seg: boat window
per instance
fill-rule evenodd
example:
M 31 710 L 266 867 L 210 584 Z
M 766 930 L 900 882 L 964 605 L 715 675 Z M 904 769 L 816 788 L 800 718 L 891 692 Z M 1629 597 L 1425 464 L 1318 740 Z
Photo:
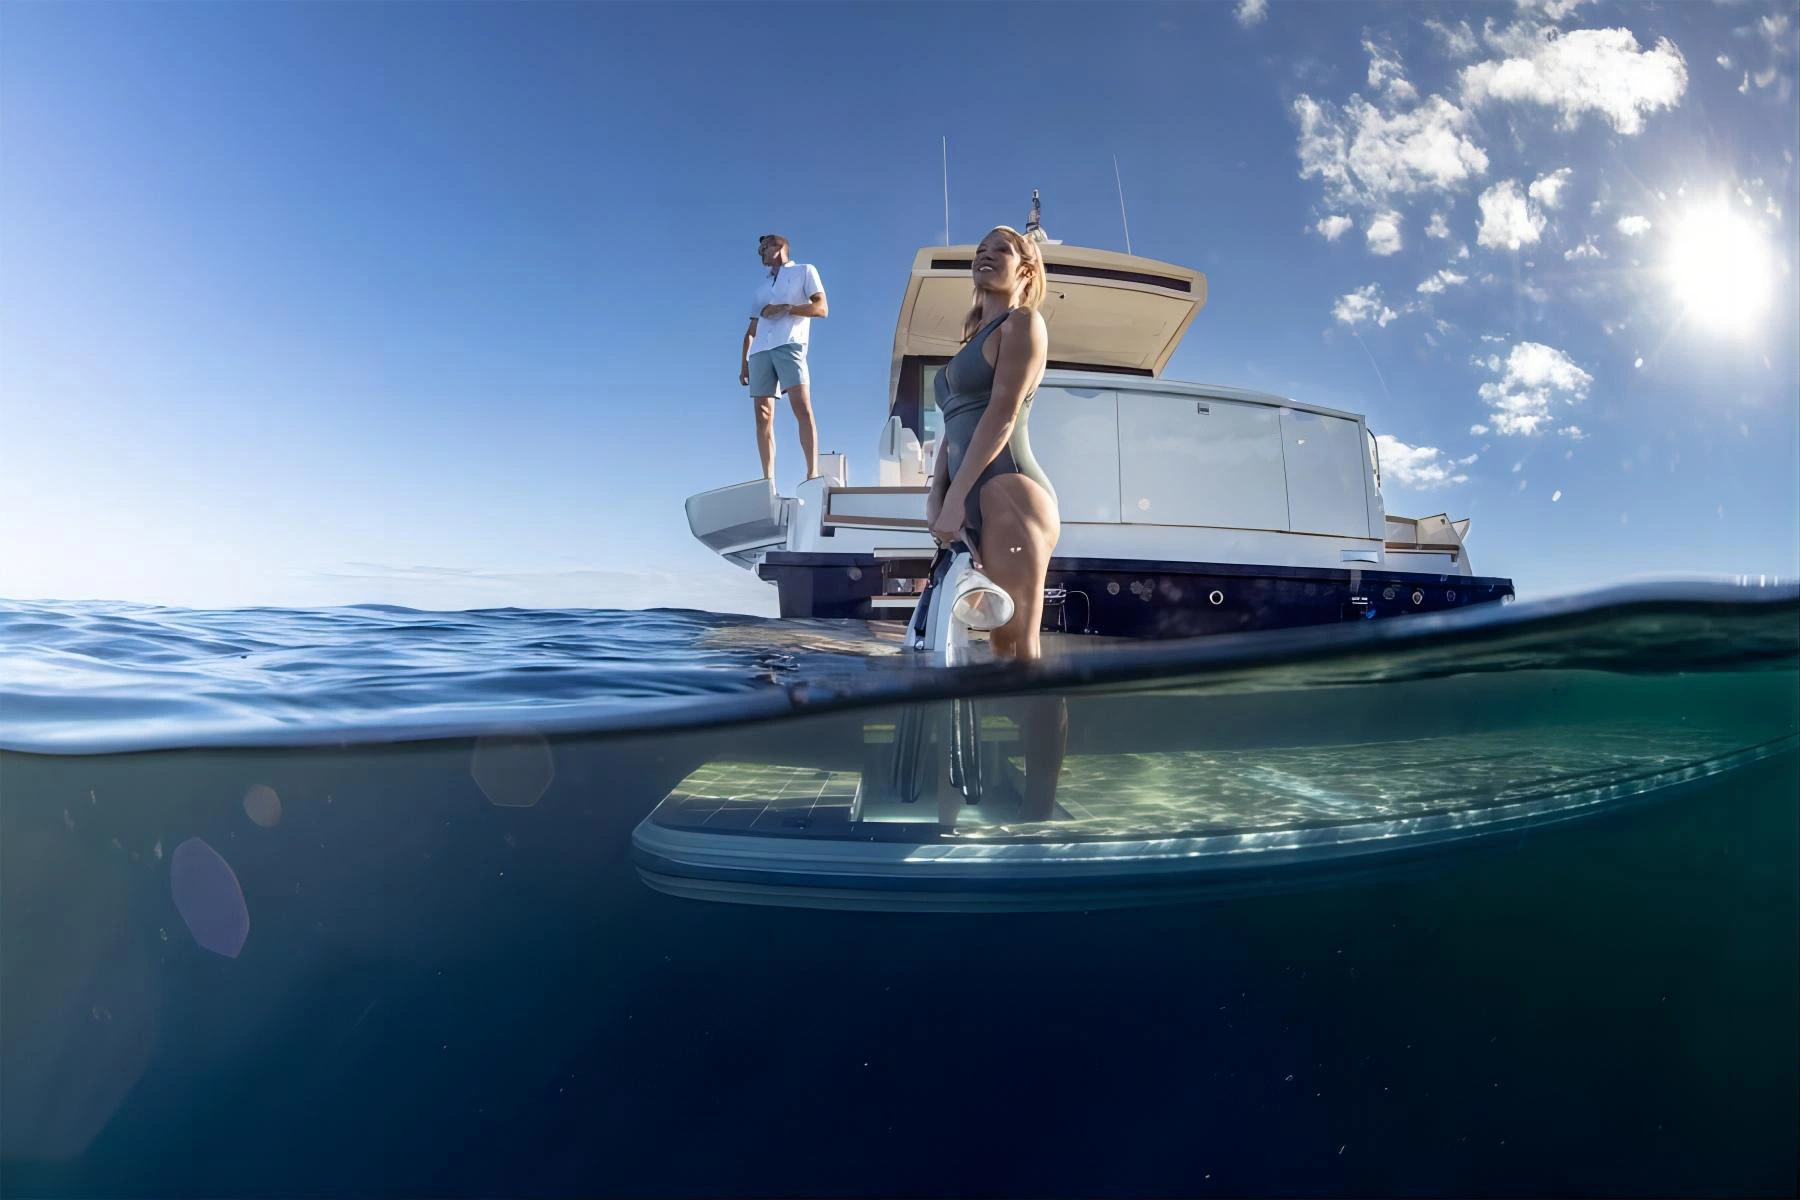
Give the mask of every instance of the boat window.
M 1091 278 L 1104 280 L 1147 284 L 1185 293 L 1192 293 L 1192 283 L 1186 279 L 1149 273 L 1048 262 L 1045 273 L 1051 278 Z M 966 272 L 972 268 L 972 259 L 932 259 L 931 270 L 948 270 Z
M 922 443 L 938 440 L 943 428 L 943 419 L 935 398 L 936 379 L 945 368 L 942 364 L 922 365 L 920 374 L 921 384 L 921 429 L 917 432 Z
M 947 357 L 909 355 L 902 359 L 901 370 L 890 413 L 900 418 L 903 427 L 914 433 L 922 443 L 930 440 L 940 432 L 942 423 L 935 404 L 935 379 L 948 361 Z
M 1346 537 L 1374 537 L 1369 527 L 1366 495 L 1370 477 L 1366 440 L 1357 436 L 1363 429 L 1353 420 L 1284 407 L 1279 410 L 1289 527 L 1292 531 Z M 1365 459 L 1359 470 L 1358 457 Z

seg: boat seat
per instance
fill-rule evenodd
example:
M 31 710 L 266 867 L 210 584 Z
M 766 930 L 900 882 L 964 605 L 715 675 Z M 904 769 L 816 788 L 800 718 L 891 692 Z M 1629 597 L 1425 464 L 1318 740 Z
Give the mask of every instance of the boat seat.
M 929 476 L 926 460 L 917 435 L 902 424 L 899 416 L 891 416 L 883 428 L 879 445 L 879 484 L 889 487 L 914 485 L 927 480 Z

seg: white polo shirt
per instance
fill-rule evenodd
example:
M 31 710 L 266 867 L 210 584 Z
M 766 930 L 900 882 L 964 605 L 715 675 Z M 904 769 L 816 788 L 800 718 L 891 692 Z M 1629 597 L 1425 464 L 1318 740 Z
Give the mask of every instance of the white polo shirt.
M 812 264 L 789 263 L 782 266 L 773 279 L 765 268 L 748 313 L 759 322 L 750 349 L 753 354 L 791 343 L 805 347 L 809 341 L 810 317 L 763 317 L 760 312 L 768 304 L 798 305 L 807 303 L 813 295 L 824 292 L 819 274 Z

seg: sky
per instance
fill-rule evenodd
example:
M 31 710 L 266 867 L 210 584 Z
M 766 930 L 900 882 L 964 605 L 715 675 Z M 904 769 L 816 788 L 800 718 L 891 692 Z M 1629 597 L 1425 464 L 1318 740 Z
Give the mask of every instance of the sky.
M 1476 571 L 1513 577 L 1523 598 L 1661 574 L 1800 574 L 1800 194 L 1799 11 L 1793 3 L 1237 3 L 1156 5 L 88 4 L 0 4 L 0 596 L 218 607 L 391 603 L 423 608 L 676 606 L 773 614 L 774 591 L 691 540 L 683 498 L 758 474 L 750 403 L 735 381 L 758 234 L 780 231 L 823 275 L 832 315 L 814 326 L 811 366 L 823 448 L 848 454 L 852 482 L 873 482 L 895 320 L 914 251 L 944 239 L 945 138 L 952 242 L 973 242 L 995 223 L 1022 225 L 1036 187 L 1049 233 L 1069 243 L 1124 249 L 1115 159 L 1135 253 L 1204 270 L 1211 293 L 1165 375 L 1258 389 L 1365 414 L 1382 443 L 1389 512 L 1469 518 Z M 779 413 L 779 481 L 789 490 L 801 471 L 792 417 Z

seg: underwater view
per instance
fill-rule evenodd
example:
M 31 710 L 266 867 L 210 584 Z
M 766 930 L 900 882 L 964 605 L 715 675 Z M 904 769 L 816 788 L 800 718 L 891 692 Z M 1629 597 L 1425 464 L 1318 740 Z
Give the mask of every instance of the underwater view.
M 767 3 L 0 2 L 0 1200 L 346 1197 L 1764 1197 L 1800 1188 L 1800 19 L 1794 0 L 1185 0 Z
M 654 1194 L 1775 1193 L 1791 1180 L 1796 1151 L 1800 596 L 1793 587 L 1685 586 L 1360 626 L 1326 640 L 1303 631 L 1051 655 L 1029 676 L 980 665 L 919 677 L 885 643 L 688 613 L 207 612 L 8 604 L 0 617 L 6 672 L 0 803 L 0 1128 L 7 1195 Z M 1049 708 L 1066 724 L 1066 749 L 1049 815 L 1023 814 L 1031 722 Z M 969 708 L 979 796 L 904 795 L 902 750 L 928 781 Z M 603 650 L 607 637 L 635 638 L 664 686 L 652 690 Z M 269 672 L 287 677 L 288 707 L 263 711 L 230 698 Z M 411 652 L 386 661 L 363 650 L 405 628 Z M 205 735 L 188 746 L 167 733 L 172 711 Z

